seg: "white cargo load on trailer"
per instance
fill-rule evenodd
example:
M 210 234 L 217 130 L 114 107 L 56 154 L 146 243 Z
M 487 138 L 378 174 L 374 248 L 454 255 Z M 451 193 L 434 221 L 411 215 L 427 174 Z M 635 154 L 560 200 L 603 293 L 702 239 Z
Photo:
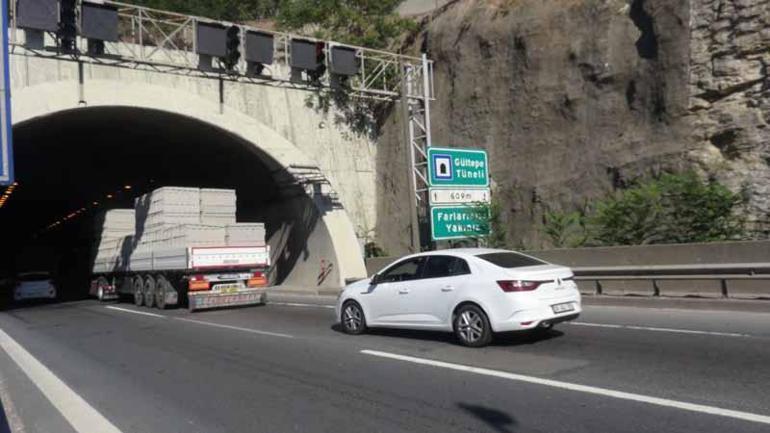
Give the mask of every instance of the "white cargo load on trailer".
M 207 269 L 218 268 L 268 267 L 270 263 L 269 251 L 267 246 L 242 246 L 238 247 L 203 247 L 175 248 L 148 252 L 133 256 L 128 270 L 136 272 L 147 271 L 166 271 L 173 270 L 188 271 L 203 271 Z
M 258 303 L 263 301 L 270 262 L 269 248 L 266 244 L 264 223 L 236 223 L 236 194 L 234 190 L 175 187 L 162 187 L 135 199 L 135 209 L 114 209 L 97 218 L 96 237 L 99 241 L 95 248 L 92 289 L 102 300 L 104 293 L 133 295 L 137 305 L 160 306 L 174 305 L 186 298 L 191 310 L 216 307 Z

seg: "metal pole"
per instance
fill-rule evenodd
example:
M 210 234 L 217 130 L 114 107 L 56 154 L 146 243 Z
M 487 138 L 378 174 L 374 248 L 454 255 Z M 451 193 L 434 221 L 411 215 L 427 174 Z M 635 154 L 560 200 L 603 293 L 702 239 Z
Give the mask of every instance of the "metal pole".
M 430 104 L 432 96 L 432 80 L 431 67 L 426 53 L 422 53 L 422 60 L 423 88 L 423 106 L 425 143 L 424 150 L 426 156 L 432 144 L 431 119 Z M 423 194 L 422 207 L 425 217 L 425 221 L 427 222 L 428 230 L 432 230 L 432 213 L 430 208 L 429 185 L 424 185 L 425 192 Z M 436 249 L 436 242 L 429 242 L 429 249 Z M 426 160 L 424 169 L 426 170 L 425 175 L 427 179 L 427 165 L 431 162 Z
M 412 66 L 403 66 L 402 69 L 404 76 L 402 82 L 402 101 L 405 127 L 405 137 L 408 148 L 408 172 L 410 203 L 410 249 L 412 253 L 416 253 L 420 251 L 420 243 L 419 224 L 417 192 L 417 182 L 415 170 L 416 158 L 415 150 L 413 141 L 414 133 L 414 126 L 411 120 L 412 115 L 411 110 L 411 106 L 412 102 L 410 97 L 412 89 L 413 71 Z
M 721 282 L 721 294 L 723 298 L 728 298 L 729 296 L 728 286 L 727 281 L 726 279 L 721 279 L 720 284 Z

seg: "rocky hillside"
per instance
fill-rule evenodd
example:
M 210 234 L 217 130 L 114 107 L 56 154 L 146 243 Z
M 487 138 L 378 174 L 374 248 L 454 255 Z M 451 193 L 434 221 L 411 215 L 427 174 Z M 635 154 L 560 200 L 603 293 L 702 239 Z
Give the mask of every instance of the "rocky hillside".
M 750 197 L 749 217 L 754 227 L 766 235 L 770 229 L 770 94 L 770 0 L 456 0 L 435 13 L 412 43 L 413 51 L 426 50 L 435 62 L 437 99 L 432 113 L 434 145 L 484 148 L 489 151 L 494 190 L 501 203 L 511 246 L 541 247 L 546 243 L 540 228 L 546 210 L 569 210 L 583 207 L 586 202 L 627 185 L 632 180 L 662 171 L 694 168 L 705 176 L 718 178 L 734 190 L 744 189 Z M 386 123 L 379 151 L 380 192 L 378 242 L 391 253 L 404 251 L 409 228 L 408 186 L 404 177 L 406 160 L 400 113 L 396 109 Z

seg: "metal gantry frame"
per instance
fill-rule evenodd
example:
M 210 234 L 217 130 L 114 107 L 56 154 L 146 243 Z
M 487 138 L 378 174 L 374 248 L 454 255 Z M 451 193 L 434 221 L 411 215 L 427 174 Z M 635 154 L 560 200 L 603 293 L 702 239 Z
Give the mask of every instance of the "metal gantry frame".
M 420 227 L 429 222 L 427 159 L 427 150 L 431 146 L 430 103 L 434 99 L 433 62 L 424 54 L 420 57 L 411 56 L 263 29 L 246 25 L 165 11 L 108 0 L 99 0 L 100 4 L 115 6 L 118 12 L 118 42 L 105 42 L 103 54 L 95 55 L 88 52 L 87 39 L 77 36 L 75 52 L 65 52 L 57 45 L 57 34 L 49 33 L 44 39 L 46 46 L 42 49 L 28 48 L 19 37 L 16 16 L 16 2 L 11 0 L 10 51 L 12 55 L 51 58 L 68 61 L 77 61 L 81 66 L 85 63 L 224 80 L 311 90 L 335 88 L 331 75 L 327 73 L 319 80 L 292 80 L 291 55 L 291 43 L 294 39 L 323 43 L 325 48 L 326 71 L 328 71 L 332 48 L 338 46 L 353 48 L 358 59 L 358 74 L 349 78 L 345 90 L 353 97 L 395 102 L 401 100 L 404 110 L 409 162 L 409 171 L 412 194 L 412 249 L 417 252 L 427 245 L 421 244 Z M 219 69 L 207 70 L 199 68 L 199 56 L 196 49 L 196 27 L 198 23 L 215 24 L 226 27 L 237 26 L 240 30 L 242 54 L 246 32 L 250 31 L 273 35 L 275 60 L 258 75 L 247 75 L 248 67 L 243 55 L 236 66 L 230 70 Z M 306 170 L 290 169 L 300 184 L 310 183 L 318 176 L 309 176 Z M 76 0 L 76 6 L 79 11 L 84 0 Z
M 15 12 L 15 1 L 11 1 L 11 53 L 15 55 L 37 56 L 76 60 L 81 62 L 206 77 L 217 77 L 237 81 L 246 81 L 308 89 L 333 88 L 331 75 L 327 73 L 319 80 L 292 80 L 291 55 L 291 40 L 297 40 L 324 43 L 328 71 L 332 46 L 341 46 L 353 49 L 359 61 L 358 74 L 349 78 L 349 86 L 345 89 L 353 96 L 385 100 L 397 100 L 404 96 L 410 98 L 421 98 L 422 94 L 402 94 L 407 68 L 419 69 L 423 59 L 411 56 L 263 29 L 246 25 L 165 11 L 108 0 L 100 0 L 99 4 L 114 6 L 118 12 L 119 40 L 115 42 L 105 42 L 105 53 L 98 56 L 87 53 L 87 39 L 77 37 L 77 53 L 65 53 L 56 46 L 56 35 L 52 32 L 45 38 L 49 45 L 42 49 L 30 49 L 20 41 Z M 227 27 L 235 26 L 239 27 L 242 42 L 247 31 L 257 32 L 272 35 L 274 43 L 274 62 L 264 68 L 260 75 L 247 75 L 247 62 L 242 57 L 232 71 L 219 70 L 205 71 L 198 68 L 199 57 L 196 51 L 196 27 L 198 23 L 215 24 Z M 84 0 L 77 0 L 77 7 L 79 11 Z

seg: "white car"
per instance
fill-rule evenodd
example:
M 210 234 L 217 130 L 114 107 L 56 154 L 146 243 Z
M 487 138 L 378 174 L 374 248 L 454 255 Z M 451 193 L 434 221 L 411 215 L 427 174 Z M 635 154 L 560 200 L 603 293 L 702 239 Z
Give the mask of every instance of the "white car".
M 17 281 L 14 291 L 14 300 L 19 301 L 33 299 L 55 299 L 58 293 L 49 273 L 45 272 L 30 272 L 18 274 Z
M 336 315 L 344 331 L 351 334 L 361 334 L 369 327 L 406 328 L 454 332 L 461 343 L 467 346 L 480 347 L 490 343 L 494 332 L 501 332 L 551 328 L 554 324 L 577 318 L 581 311 L 581 297 L 570 268 L 548 263 L 536 258 L 512 251 L 476 248 L 434 251 L 407 256 L 390 265 L 371 278 L 356 282 L 346 287 L 341 293 L 336 306 Z

